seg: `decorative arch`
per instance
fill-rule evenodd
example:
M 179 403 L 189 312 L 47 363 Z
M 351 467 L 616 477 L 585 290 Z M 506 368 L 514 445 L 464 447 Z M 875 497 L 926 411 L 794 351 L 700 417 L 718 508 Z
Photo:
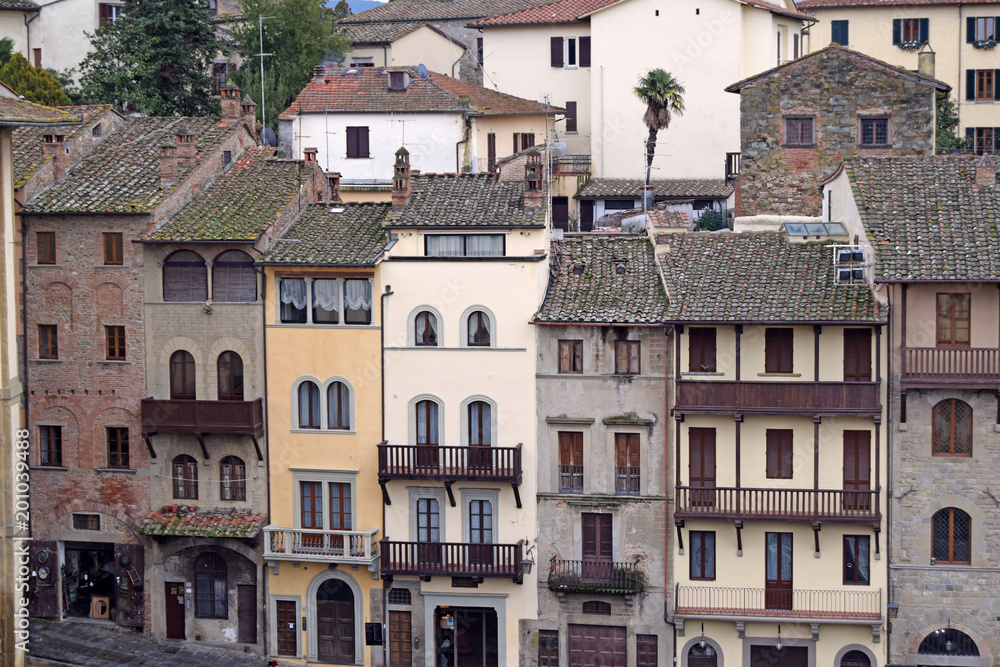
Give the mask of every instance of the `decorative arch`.
M 931 410 L 932 418 L 932 455 L 939 456 L 973 457 L 973 409 L 970 404 L 960 398 L 950 397 L 942 400 L 935 404 Z
M 496 401 L 484 395 L 472 395 L 461 402 L 461 446 L 488 444 L 492 446 L 498 446 L 497 436 L 498 410 Z M 489 443 L 475 442 L 476 438 L 473 434 L 473 427 L 476 426 L 477 416 L 472 409 L 474 403 L 482 403 L 488 406 L 489 418 Z M 485 411 L 479 411 L 485 423 Z
M 245 365 L 242 357 L 236 351 L 226 350 L 216 357 L 217 400 L 241 401 L 245 400 Z
M 720 644 L 715 640 L 707 636 L 697 636 L 685 643 L 680 653 L 681 661 L 681 667 L 698 667 L 695 665 L 689 665 L 689 658 L 692 648 L 699 646 L 701 641 L 705 641 L 706 646 L 711 646 L 714 650 L 717 657 L 716 667 L 724 667 L 724 653 Z
M 480 305 L 473 305 L 466 309 L 462 314 L 460 322 L 460 347 L 472 347 L 493 348 L 498 346 L 497 320 L 493 312 L 487 307 Z M 489 333 L 489 339 L 488 344 L 480 345 L 471 345 L 469 341 L 469 331 L 470 319 L 474 313 L 482 313 L 488 323 Z
M 219 302 L 252 303 L 257 301 L 257 274 L 252 257 L 242 250 L 230 249 L 219 253 L 212 262 L 212 301 Z
M 168 302 L 200 302 L 208 300 L 208 276 L 207 265 L 204 257 L 193 250 L 183 249 L 173 253 L 164 260 L 162 271 L 162 300 Z
M 109 427 L 126 427 L 128 431 L 128 438 L 129 468 L 136 469 L 148 465 L 144 454 L 146 450 L 142 443 L 140 422 L 135 413 L 123 407 L 107 407 L 96 414 L 92 422 L 93 462 L 95 468 L 105 468 L 108 464 L 108 457 L 107 436 L 104 430 Z M 81 460 L 81 464 L 87 463 Z
M 437 326 L 435 345 L 426 345 L 428 347 L 444 347 L 444 320 L 439 310 L 433 306 L 426 304 L 415 307 L 409 314 L 407 320 L 407 336 L 408 346 L 413 347 L 417 347 L 416 327 L 418 315 L 425 312 L 429 313 L 435 317 Z M 424 347 L 425 345 L 421 345 L 418 347 Z
M 863 653 L 867 656 L 871 667 L 880 667 L 876 656 L 867 646 L 860 644 L 850 644 L 841 648 L 836 654 L 833 663 L 833 667 L 841 667 L 841 663 L 847 654 L 856 651 Z
M 307 589 L 307 627 L 314 628 L 318 627 L 318 620 L 316 599 L 321 585 L 330 580 L 338 580 L 347 584 L 354 596 L 354 628 L 355 664 L 364 664 L 364 654 L 365 650 L 364 637 L 364 599 L 361 588 L 352 576 L 338 569 L 336 570 L 325 570 L 316 575 L 310 582 Z M 307 637 L 307 659 L 313 661 L 318 660 L 318 636 L 316 632 L 308 632 Z

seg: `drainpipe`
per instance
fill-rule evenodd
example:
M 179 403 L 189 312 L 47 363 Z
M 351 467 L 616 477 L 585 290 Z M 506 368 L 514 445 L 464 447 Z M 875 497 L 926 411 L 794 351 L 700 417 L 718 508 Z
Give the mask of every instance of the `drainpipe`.
M 386 443 L 385 389 L 385 298 L 395 293 L 391 289 L 391 285 L 386 285 L 383 292 L 380 296 L 380 359 L 381 395 L 381 443 Z M 387 656 L 388 646 L 387 638 L 388 618 L 387 600 L 389 587 L 384 579 L 382 579 L 383 629 L 383 665 L 388 665 L 389 661 Z M 386 539 L 386 517 L 385 502 L 383 498 L 382 505 L 382 525 L 383 539 Z
M 451 77 L 455 79 L 455 66 L 464 58 L 466 54 L 464 50 L 463 50 L 462 54 L 454 61 L 451 67 Z
M 21 310 L 23 335 L 22 336 L 22 354 L 23 372 L 22 383 L 24 416 L 26 429 L 30 427 L 30 407 L 28 341 L 27 299 L 28 293 L 27 254 L 28 223 L 23 211 L 24 205 L 16 200 L 16 195 L 13 199 L 15 205 L 19 206 L 22 210 L 16 213 L 21 219 L 21 239 L 22 255 L 20 263 L 22 286 L 21 292 L 22 296 Z M 28 534 L 29 538 L 33 536 L 33 521 L 28 521 Z
M 958 2 L 959 23 L 958 40 L 958 72 L 957 70 L 958 93 L 956 96 L 956 115 L 959 121 L 958 128 L 961 132 L 961 109 L 964 92 L 962 88 L 964 80 L 962 74 L 962 47 L 963 43 L 962 36 L 962 31 L 964 27 L 962 24 L 962 3 Z M 960 138 L 964 139 L 964 135 L 960 135 Z M 937 98 L 935 92 L 935 105 Z M 970 148 L 975 149 L 975 144 Z M 934 151 L 936 154 L 936 145 Z
M 894 602 L 891 570 L 892 556 L 892 542 L 891 544 L 894 487 L 892 475 L 893 433 L 893 413 L 891 409 L 891 395 L 893 371 L 892 304 L 892 285 L 886 285 L 888 314 L 886 327 L 887 373 L 883 381 L 887 383 L 886 430 L 885 456 L 887 461 L 886 468 L 886 485 L 887 489 L 886 502 L 886 539 L 887 605 Z M 888 618 L 887 611 L 886 653 L 887 664 L 891 664 L 892 620 Z M 901 340 L 901 348 L 906 342 Z
M 672 645 L 673 659 L 671 665 L 678 665 L 677 656 L 677 629 L 675 623 L 671 620 L 668 602 L 670 587 L 670 566 L 674 559 L 671 556 L 669 516 L 665 522 L 664 595 L 664 622 L 672 627 Z M 673 336 L 678 335 L 672 326 L 665 331 L 665 336 L 667 348 L 667 365 L 665 373 L 666 383 L 664 416 L 669 416 L 670 392 L 671 394 L 672 342 Z M 664 445 L 666 449 L 664 461 L 666 508 L 669 515 L 671 477 L 669 461 L 671 448 L 669 447 L 668 440 L 670 432 L 669 424 L 670 420 L 666 419 L 664 425 Z M 679 465 L 678 461 L 673 465 Z
M 266 407 L 268 398 L 267 349 L 266 310 L 266 288 L 267 284 L 265 271 L 263 266 L 258 272 L 261 277 L 261 288 L 260 292 L 262 315 L 262 357 L 264 361 L 264 401 L 265 439 L 266 443 L 265 460 L 266 496 L 267 515 L 270 523 L 271 517 L 270 458 L 270 421 L 267 414 Z M 269 589 L 269 569 L 265 560 L 262 567 L 264 583 L 264 596 L 265 608 Z M 269 621 L 269 614 L 264 614 L 264 654 L 266 659 L 268 653 Z M 268 539 L 267 533 L 263 539 Z

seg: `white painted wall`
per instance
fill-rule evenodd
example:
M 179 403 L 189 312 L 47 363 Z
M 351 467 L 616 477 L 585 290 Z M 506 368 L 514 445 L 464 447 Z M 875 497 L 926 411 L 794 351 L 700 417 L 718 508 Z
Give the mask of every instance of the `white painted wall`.
M 370 57 L 374 67 L 401 66 L 416 66 L 423 63 L 431 72 L 437 72 L 451 76 L 452 66 L 465 52 L 464 48 L 427 26 L 424 26 L 399 38 L 385 47 L 379 46 L 365 46 L 355 48 L 346 55 L 345 62 L 350 65 L 357 57 Z M 458 74 L 457 66 L 454 73 Z
M 42 48 L 42 67 L 63 71 L 73 68 L 77 68 L 90 50 L 90 41 L 83 32 L 93 33 L 99 26 L 99 9 L 97 0 L 36 0 L 42 8 L 37 18 L 30 25 L 30 48 Z

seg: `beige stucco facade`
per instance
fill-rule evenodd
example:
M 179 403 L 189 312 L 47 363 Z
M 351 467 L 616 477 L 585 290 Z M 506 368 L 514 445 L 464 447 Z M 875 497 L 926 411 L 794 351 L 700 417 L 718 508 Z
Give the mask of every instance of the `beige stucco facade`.
M 352 67 L 359 66 L 388 67 L 425 65 L 429 71 L 452 75 L 455 66 L 454 76 L 458 75 L 457 63 L 465 53 L 465 48 L 426 24 L 386 44 L 357 44 L 345 57 L 344 63 Z

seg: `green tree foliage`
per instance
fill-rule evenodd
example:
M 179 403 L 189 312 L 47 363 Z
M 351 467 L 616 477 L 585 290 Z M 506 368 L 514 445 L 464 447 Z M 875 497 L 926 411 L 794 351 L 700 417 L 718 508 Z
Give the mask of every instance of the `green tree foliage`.
M 940 153 L 948 153 L 969 148 L 965 139 L 958 136 L 956 131 L 959 124 L 959 119 L 957 111 L 957 105 L 947 92 L 938 91 L 936 101 L 937 110 L 936 119 L 936 150 Z
M 351 46 L 350 40 L 335 28 L 334 12 L 323 5 L 323 0 L 242 0 L 242 13 L 248 19 L 233 31 L 244 66 L 233 77 L 244 93 L 257 102 L 258 117 L 265 110 L 267 123 L 272 129 L 277 129 L 277 116 L 290 104 L 312 76 L 312 68 L 324 60 L 340 61 Z M 264 105 L 260 105 L 261 95 L 261 81 L 260 58 L 254 57 L 261 47 L 258 16 L 271 17 L 263 21 L 263 53 L 274 54 L 264 58 Z
M 20 52 L 14 54 L 0 69 L 0 81 L 4 82 L 27 100 L 40 104 L 49 106 L 58 105 L 67 105 L 72 102 L 60 86 L 58 80 L 49 73 L 43 69 L 32 66 Z
M 91 37 L 92 50 L 81 64 L 81 86 L 84 99 L 91 103 L 110 103 L 123 112 L 137 111 L 151 115 L 209 115 L 219 113 L 219 102 L 211 94 L 210 63 L 224 46 L 217 38 L 210 20 L 207 0 L 127 0 L 122 19 L 104 23 Z
M 727 217 L 724 213 L 712 210 L 705 212 L 701 215 L 695 228 L 696 231 L 719 231 L 728 227 Z
M 682 114 L 684 110 L 683 96 L 686 90 L 671 74 L 662 69 L 657 68 L 640 77 L 634 92 L 647 107 L 642 120 L 650 130 L 646 144 L 646 186 L 650 181 L 650 174 L 659 130 L 667 128 L 673 116 Z
M 352 11 L 347 1 L 348 0 L 339 0 L 334 9 L 333 12 L 335 20 L 340 21 L 352 15 Z
M 5 64 L 12 56 L 14 52 L 14 43 L 12 38 L 8 37 L 0 38 L 0 65 Z

